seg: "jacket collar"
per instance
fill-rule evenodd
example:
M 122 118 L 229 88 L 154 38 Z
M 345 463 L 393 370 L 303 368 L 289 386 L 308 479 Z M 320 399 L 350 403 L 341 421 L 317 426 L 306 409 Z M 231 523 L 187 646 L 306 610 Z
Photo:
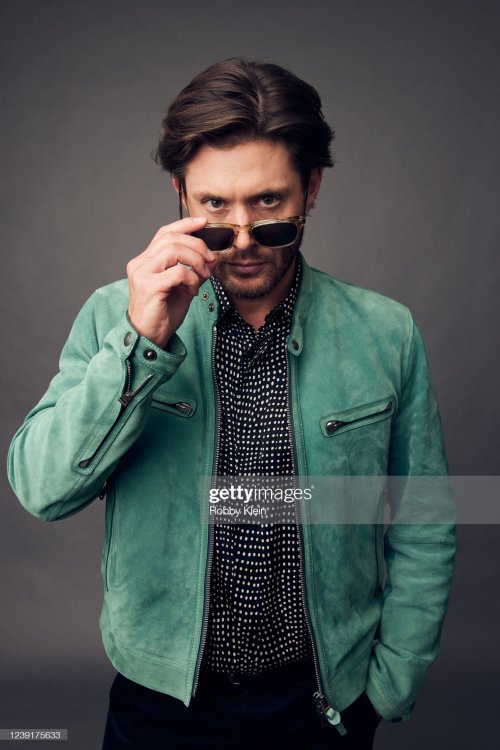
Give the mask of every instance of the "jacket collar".
M 302 273 L 301 282 L 294 310 L 291 332 L 288 341 L 288 351 L 295 356 L 299 355 L 303 348 L 303 328 L 310 306 L 312 300 L 313 278 L 313 269 L 306 261 L 301 252 L 300 254 L 302 266 Z
M 303 327 L 312 299 L 313 277 L 313 270 L 306 261 L 303 255 L 299 250 L 300 259 L 302 268 L 300 284 L 296 301 L 294 306 L 291 332 L 288 341 L 288 349 L 295 357 L 301 353 L 303 346 Z M 218 298 L 210 279 L 201 285 L 196 302 L 203 318 L 209 320 L 212 325 L 217 321 L 220 311 L 222 314 Z

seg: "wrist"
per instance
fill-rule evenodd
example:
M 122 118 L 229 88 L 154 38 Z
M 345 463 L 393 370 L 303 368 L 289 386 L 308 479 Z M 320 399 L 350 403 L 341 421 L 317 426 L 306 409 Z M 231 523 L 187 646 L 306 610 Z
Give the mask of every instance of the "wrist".
M 148 330 L 142 327 L 135 322 L 130 313 L 130 309 L 127 312 L 127 319 L 138 335 L 147 339 L 161 349 L 166 349 L 169 341 L 175 331 L 165 330 L 160 331 L 156 330 Z

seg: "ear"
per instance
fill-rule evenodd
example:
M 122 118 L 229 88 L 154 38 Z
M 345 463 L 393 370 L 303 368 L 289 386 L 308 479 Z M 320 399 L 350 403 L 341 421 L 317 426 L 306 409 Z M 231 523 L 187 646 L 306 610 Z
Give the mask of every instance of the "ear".
M 180 183 L 177 177 L 176 176 L 172 176 L 172 182 L 174 189 L 178 195 L 179 192 L 180 186 Z
M 323 167 L 316 166 L 318 167 L 313 167 L 310 174 L 309 189 L 308 193 L 307 210 L 308 211 L 312 208 L 315 201 L 319 192 L 321 184 L 323 172 Z

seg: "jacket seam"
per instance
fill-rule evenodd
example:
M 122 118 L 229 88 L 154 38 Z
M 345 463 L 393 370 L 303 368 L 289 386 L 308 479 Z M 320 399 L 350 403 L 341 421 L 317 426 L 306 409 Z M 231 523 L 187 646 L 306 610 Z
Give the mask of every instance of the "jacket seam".
M 370 678 L 377 687 L 377 688 L 384 697 L 385 699 L 392 707 L 398 714 L 404 718 L 407 718 L 409 714 L 398 706 L 386 693 L 377 677 L 375 675 L 371 675 Z
M 417 537 L 408 537 L 401 535 L 397 535 L 396 532 L 397 539 L 406 542 L 404 543 L 419 544 L 437 545 L 442 546 L 444 542 L 449 541 L 449 536 L 444 536 L 439 539 L 434 539 L 430 540 L 426 539 L 422 539 Z M 454 527 L 454 524 L 434 524 L 437 525 L 445 525 L 450 527 Z M 433 524 L 427 524 L 432 526 Z
M 79 476 L 75 483 L 63 498 L 56 503 L 52 512 L 49 514 L 48 519 L 50 521 L 56 520 L 60 515 L 59 511 L 63 509 L 64 505 L 73 497 L 80 488 L 84 486 L 89 478 L 86 474 L 85 476 Z
M 188 657 L 188 666 L 195 652 L 195 680 L 196 676 L 196 668 L 203 635 L 203 621 L 207 604 L 205 600 L 205 589 L 208 561 L 208 548 L 210 541 L 210 524 L 207 528 L 207 545 L 204 557 L 201 541 L 204 527 L 201 527 L 197 569 L 202 571 L 203 575 L 198 575 L 196 595 L 197 603 L 201 597 L 203 601 L 201 615 L 201 625 L 200 638 L 196 641 L 195 634 L 195 627 L 193 627 Z M 217 386 L 212 376 L 207 381 L 205 389 L 206 419 L 207 424 L 210 419 L 210 404 L 213 404 L 212 417 L 214 426 L 212 450 L 218 438 L 217 427 L 220 431 L 220 424 L 217 424 L 217 406 L 214 396 L 214 390 Z M 212 374 L 214 357 L 213 342 L 213 330 L 214 322 L 211 322 L 210 327 L 206 327 L 205 340 L 207 344 L 204 355 L 207 368 Z M 185 690 L 186 699 L 190 700 L 194 682 L 186 671 Z M 207 458 L 204 468 L 210 467 L 210 472 L 212 476 L 216 468 L 213 453 L 211 460 Z M 207 429 L 204 434 L 209 434 Z
M 303 468 L 305 476 L 308 474 L 301 406 L 299 390 L 297 384 L 297 364 L 295 360 L 290 361 L 290 381 L 288 385 L 290 393 L 292 423 L 296 450 L 300 445 L 300 454 L 303 460 Z M 311 628 L 315 637 L 316 648 L 318 652 L 318 657 L 321 651 L 320 664 L 320 672 L 321 670 L 321 661 L 325 665 L 326 675 L 322 676 L 330 685 L 331 679 L 322 634 L 317 614 L 318 610 L 316 593 L 314 560 L 312 552 L 312 542 L 310 534 L 310 527 L 308 524 L 307 529 L 307 545 L 309 548 L 310 566 L 310 578 L 308 582 L 306 572 L 306 582 L 307 590 L 310 591 L 315 617 L 316 633 L 311 622 Z M 303 525 L 302 531 L 305 543 L 305 535 L 306 527 Z M 292 385 L 295 391 L 296 399 L 292 390 Z M 304 544 L 304 554 L 306 551 L 306 544 Z M 292 409 L 295 402 L 296 410 Z
M 402 393 L 406 384 L 407 375 L 408 375 L 409 366 L 413 352 L 415 339 L 415 326 L 412 314 L 408 309 L 407 311 L 409 326 L 409 332 L 408 334 L 409 338 L 408 353 L 405 352 L 403 355 L 402 368 L 402 372 L 401 393 Z
M 323 634 L 319 625 L 317 614 L 318 610 L 318 606 L 316 594 L 316 590 L 314 570 L 314 561 L 312 553 L 312 546 L 310 536 L 310 529 L 308 529 L 308 536 L 310 545 L 310 573 L 309 590 L 312 595 L 312 602 L 314 607 L 315 621 L 316 629 L 314 633 L 315 637 L 316 649 L 321 653 L 320 666 L 323 662 L 323 669 L 326 670 L 326 675 L 322 674 L 323 682 L 328 682 L 329 686 L 332 682 L 325 649 L 325 645 L 323 641 Z
M 337 671 L 335 677 L 335 681 L 341 678 L 344 678 L 345 674 L 350 672 L 360 663 L 370 656 L 373 646 L 372 639 L 370 639 L 366 645 L 364 645 L 362 649 L 360 647 L 359 653 L 355 653 L 354 658 L 350 657 L 346 663 L 345 666 L 338 670 Z
M 160 664 L 170 665 L 178 668 L 181 672 L 185 672 L 185 668 L 179 663 L 171 659 L 166 658 L 157 656 L 146 651 L 130 647 L 126 645 L 118 639 L 116 637 L 115 642 L 123 649 L 132 654 L 139 655 L 149 661 Z
M 78 462 L 87 451 L 87 448 L 93 444 L 101 429 L 106 427 L 108 418 L 112 414 L 113 408 L 116 404 L 121 393 L 121 390 L 117 390 L 105 411 L 102 414 L 89 437 L 82 443 L 75 455 L 74 462 Z

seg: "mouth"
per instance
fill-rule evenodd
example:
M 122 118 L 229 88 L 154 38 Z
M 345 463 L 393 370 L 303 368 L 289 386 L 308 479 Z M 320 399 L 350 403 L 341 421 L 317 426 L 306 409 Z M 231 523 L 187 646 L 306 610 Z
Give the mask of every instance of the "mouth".
M 232 269 L 238 273 L 243 274 L 249 274 L 254 273 L 258 271 L 265 265 L 266 265 L 266 261 L 247 261 L 243 262 L 229 262 L 227 263 Z

